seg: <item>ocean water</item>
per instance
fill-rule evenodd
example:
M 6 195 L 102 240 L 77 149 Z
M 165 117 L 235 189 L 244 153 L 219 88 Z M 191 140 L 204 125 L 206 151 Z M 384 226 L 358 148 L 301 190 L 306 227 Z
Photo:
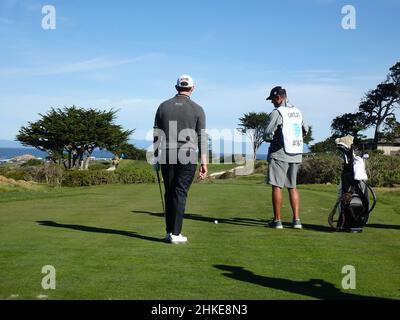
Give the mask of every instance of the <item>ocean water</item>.
M 34 148 L 0 148 L 0 160 L 9 159 L 10 159 L 14 157 L 23 155 L 28 154 L 32 155 L 38 158 L 45 158 L 49 155 L 46 153 Z M 112 158 L 115 156 L 111 152 L 103 150 L 95 150 L 92 155 L 93 156 L 97 158 Z
M 32 155 L 38 158 L 45 158 L 49 155 L 46 153 L 34 148 L 0 148 L 0 160 L 10 159 L 19 156 L 23 155 L 28 154 Z M 96 158 L 105 158 L 110 159 L 114 157 L 114 156 L 115 155 L 108 151 L 104 150 L 98 150 L 98 149 L 93 152 L 92 156 Z M 257 154 L 256 160 L 266 160 L 267 156 L 266 154 Z M 223 154 L 220 155 L 223 156 Z

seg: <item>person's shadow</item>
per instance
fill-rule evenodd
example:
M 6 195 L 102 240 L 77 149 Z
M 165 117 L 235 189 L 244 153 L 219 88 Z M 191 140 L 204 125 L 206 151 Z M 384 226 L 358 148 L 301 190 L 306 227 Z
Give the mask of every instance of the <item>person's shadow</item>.
M 266 226 L 267 220 L 260 219 L 242 218 L 238 217 L 226 218 L 211 217 L 193 213 L 185 213 L 184 218 L 185 219 L 213 223 L 218 219 L 218 223 L 247 226 Z M 132 213 L 138 213 L 147 214 L 151 216 L 160 217 L 164 217 L 164 213 L 147 211 L 141 210 L 133 210 Z
M 368 223 L 364 226 L 367 228 L 372 228 L 387 229 L 400 230 L 400 225 L 396 225 L 380 224 L 368 224 Z
M 239 217 L 225 218 L 215 218 L 218 216 L 211 217 L 198 214 L 190 213 L 185 213 L 184 218 L 185 219 L 206 222 L 210 223 L 214 223 L 215 220 L 218 220 L 218 223 L 245 226 L 250 226 L 267 227 L 269 219 L 263 219 L 243 218 Z M 326 232 L 330 233 L 335 232 L 331 227 L 327 226 L 311 224 L 303 224 L 303 228 L 307 230 L 315 231 L 320 232 Z M 164 213 L 148 211 L 140 210 L 133 210 L 132 213 L 138 213 L 147 214 L 151 216 L 160 217 L 164 217 Z M 292 227 L 291 223 L 285 222 L 283 224 L 287 229 Z
M 222 274 L 229 278 L 262 286 L 285 291 L 301 295 L 319 299 L 349 300 L 347 299 L 357 300 L 366 299 L 391 300 L 377 297 L 365 296 L 349 293 L 345 293 L 343 292 L 332 284 L 321 279 L 311 279 L 307 281 L 297 281 L 280 278 L 276 278 L 254 274 L 253 272 L 246 270 L 242 267 L 225 265 L 214 265 L 215 268 L 228 272 Z
M 163 238 L 162 239 L 143 235 L 128 231 L 118 230 L 103 228 L 93 227 L 80 225 L 68 224 L 62 224 L 52 221 L 35 221 L 43 226 L 62 228 L 70 229 L 79 231 L 99 233 L 112 234 L 130 237 L 145 240 L 157 242 L 165 242 Z

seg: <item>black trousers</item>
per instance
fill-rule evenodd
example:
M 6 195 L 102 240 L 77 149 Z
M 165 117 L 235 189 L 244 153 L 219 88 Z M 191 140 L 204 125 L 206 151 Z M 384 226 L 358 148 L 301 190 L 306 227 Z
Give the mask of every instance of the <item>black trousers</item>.
M 189 164 L 161 164 L 161 170 L 164 182 L 165 192 L 164 196 L 165 202 L 165 208 L 166 232 L 175 235 L 181 234 L 182 227 L 185 210 L 187 195 L 190 187 L 193 181 L 196 170 L 196 164 L 189 163 Z

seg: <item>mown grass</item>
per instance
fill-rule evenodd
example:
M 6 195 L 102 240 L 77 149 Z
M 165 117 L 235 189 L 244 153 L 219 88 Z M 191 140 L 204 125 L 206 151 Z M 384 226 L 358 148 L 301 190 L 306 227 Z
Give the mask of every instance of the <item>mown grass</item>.
M 164 242 L 164 223 L 157 184 L 135 185 L 110 185 L 91 187 L 50 189 L 38 192 L 18 191 L 0 193 L 0 298 L 36 299 L 40 295 L 47 295 L 49 299 L 313 299 L 329 299 L 400 298 L 400 211 L 400 190 L 377 190 L 378 203 L 364 232 L 359 234 L 336 233 L 329 230 L 327 216 L 335 200 L 336 187 L 332 185 L 300 186 L 303 230 L 293 230 L 288 225 L 291 220 L 290 209 L 286 195 L 284 201 L 285 230 L 273 230 L 264 226 L 272 215 L 271 190 L 264 182 L 262 174 L 250 177 L 193 184 L 190 192 L 183 232 L 190 239 L 186 245 L 171 245 Z M 57 290 L 43 290 L 41 286 L 42 276 L 41 270 L 44 265 L 53 265 L 56 269 Z M 341 289 L 342 269 L 346 264 L 356 267 L 356 290 Z

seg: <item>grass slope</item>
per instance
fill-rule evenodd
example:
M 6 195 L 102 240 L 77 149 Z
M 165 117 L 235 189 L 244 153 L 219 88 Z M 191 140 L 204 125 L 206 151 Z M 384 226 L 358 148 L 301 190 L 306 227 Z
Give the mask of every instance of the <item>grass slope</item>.
M 271 216 L 270 186 L 264 185 L 262 175 L 253 177 L 197 184 L 193 185 L 187 205 L 187 214 L 183 231 L 189 238 L 189 243 L 177 246 L 163 243 L 164 225 L 157 185 L 112 185 L 70 189 L 66 188 L 38 192 L 27 191 L 0 193 L 0 299 L 8 299 L 16 295 L 21 299 L 36 299 L 38 295 L 47 295 L 49 299 L 307 299 L 400 298 L 400 236 L 400 191 L 378 190 L 379 202 L 367 228 L 360 234 L 332 233 L 327 225 L 327 216 L 335 197 L 335 186 L 305 186 L 300 188 L 304 230 L 294 230 L 288 227 L 283 230 L 265 229 L 265 223 Z M 43 275 L 40 271 L 44 265 L 54 265 L 57 273 L 57 290 L 44 290 L 40 287 Z M 345 264 L 356 267 L 357 290 L 341 290 L 342 268 Z M 291 222 L 287 197 L 284 198 L 284 221 Z M 220 224 L 213 224 L 216 218 Z

